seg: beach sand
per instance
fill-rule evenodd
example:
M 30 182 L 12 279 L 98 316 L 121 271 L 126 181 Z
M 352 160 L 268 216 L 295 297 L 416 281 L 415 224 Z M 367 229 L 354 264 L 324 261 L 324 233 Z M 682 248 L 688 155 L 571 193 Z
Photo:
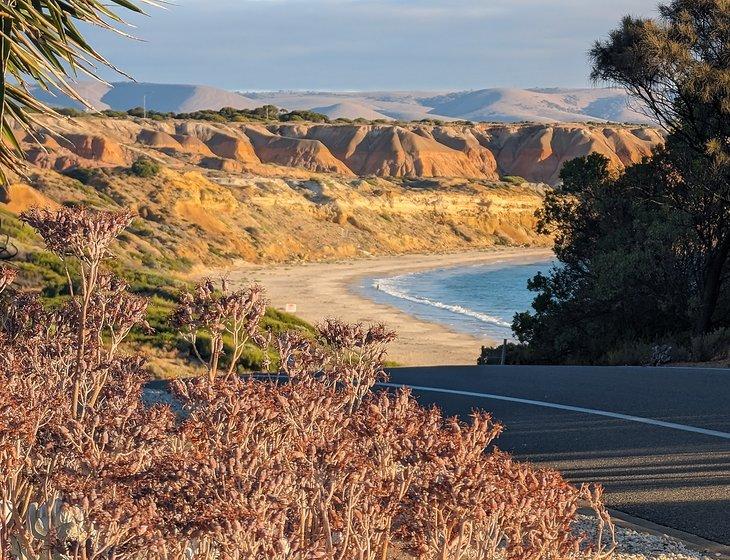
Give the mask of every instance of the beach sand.
M 501 342 L 455 332 L 441 325 L 418 319 L 392 306 L 375 302 L 357 294 L 353 287 L 362 277 L 378 276 L 382 277 L 430 269 L 479 264 L 508 260 L 518 263 L 535 262 L 551 255 L 551 251 L 544 249 L 510 248 L 446 254 L 385 256 L 346 261 L 289 265 L 260 266 L 243 263 L 216 273 L 225 275 L 233 285 L 255 281 L 263 285 L 273 306 L 283 310 L 288 303 L 296 305 L 296 315 L 314 324 L 328 317 L 336 317 L 349 322 L 384 323 L 398 333 L 398 339 L 391 344 L 388 359 L 402 365 L 440 365 L 475 364 L 481 345 Z

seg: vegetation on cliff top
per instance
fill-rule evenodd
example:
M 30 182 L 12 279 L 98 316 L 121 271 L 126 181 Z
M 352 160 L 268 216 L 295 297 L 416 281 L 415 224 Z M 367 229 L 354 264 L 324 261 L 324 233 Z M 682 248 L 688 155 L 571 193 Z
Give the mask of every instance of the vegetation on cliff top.
M 172 119 L 197 120 L 221 123 L 230 122 L 301 122 L 328 123 L 332 122 L 326 115 L 306 110 L 298 110 L 288 111 L 272 105 L 265 105 L 254 109 L 238 109 L 230 107 L 224 107 L 217 111 L 208 109 L 191 112 L 180 113 L 149 110 L 139 107 L 130 108 L 126 111 L 105 110 L 98 112 L 85 112 L 70 108 L 64 108 L 58 109 L 58 113 L 66 116 L 77 117 L 100 115 L 115 118 L 124 118 L 128 117 L 147 118 L 158 121 Z

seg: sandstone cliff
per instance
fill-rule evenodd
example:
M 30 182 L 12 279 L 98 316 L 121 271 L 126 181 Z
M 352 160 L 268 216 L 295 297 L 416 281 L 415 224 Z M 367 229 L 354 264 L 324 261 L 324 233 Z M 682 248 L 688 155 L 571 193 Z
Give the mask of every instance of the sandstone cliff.
M 460 177 L 498 179 L 494 169 L 489 169 L 480 158 L 464 150 L 452 147 L 449 142 L 440 142 L 431 134 L 424 134 L 421 129 L 412 130 L 401 126 L 387 125 L 316 125 L 311 127 L 297 126 L 281 126 L 274 128 L 281 136 L 301 137 L 321 141 L 339 159 L 345 162 L 352 171 L 361 176 L 369 175 L 399 177 Z
M 561 167 L 566 161 L 595 152 L 602 154 L 609 159 L 614 169 L 620 170 L 629 165 L 640 162 L 645 156 L 649 156 L 654 148 L 664 141 L 658 130 L 646 127 L 616 127 L 558 124 L 554 125 L 480 125 L 473 129 L 481 144 L 494 154 L 502 175 L 518 175 L 530 181 L 552 184 L 558 181 Z
M 617 171 L 641 160 L 664 140 L 656 129 L 637 126 L 574 124 L 504 125 L 492 124 L 435 126 L 422 124 L 402 125 L 368 125 L 276 124 L 267 126 L 242 123 L 213 123 L 197 121 L 125 119 L 85 117 L 74 119 L 48 119 L 47 129 L 38 132 L 44 146 L 40 149 L 27 139 L 28 160 L 39 166 L 59 170 L 75 167 L 124 166 L 143 154 L 160 160 L 170 167 L 188 169 L 192 166 L 239 174 L 250 173 L 265 176 L 302 176 L 302 171 L 350 176 L 425 178 L 456 178 L 491 181 L 510 175 L 521 176 L 529 182 L 557 183 L 562 165 L 568 160 L 594 152 L 605 155 Z
M 355 175 L 344 163 L 331 154 L 325 145 L 317 140 L 293 138 L 275 135 L 264 128 L 254 127 L 245 127 L 245 133 L 251 142 L 256 153 L 262 162 L 271 163 L 289 167 L 300 167 L 323 173 L 336 173 L 349 176 Z
M 54 136 L 42 130 L 38 135 L 24 138 L 24 144 L 28 147 L 26 154 L 28 161 L 40 167 L 61 171 L 80 166 L 124 166 L 130 163 L 129 155 L 120 144 L 108 136 L 90 133 L 67 133 L 62 136 Z
M 132 209 L 138 216 L 120 241 L 120 259 L 132 265 L 148 262 L 185 273 L 198 264 L 212 265 L 229 263 L 233 259 L 260 262 L 308 261 L 415 252 L 449 252 L 503 245 L 548 245 L 550 240 L 535 233 L 535 210 L 542 204 L 543 190 L 535 187 L 519 187 L 458 180 L 435 180 L 414 186 L 382 179 L 362 179 L 323 174 L 300 179 L 263 177 L 252 175 L 220 175 L 205 170 L 189 171 L 164 168 L 156 177 L 144 179 L 113 169 L 101 169 L 84 184 L 52 171 L 35 169 L 29 183 L 11 186 L 7 203 L 0 203 L 0 210 L 17 214 L 32 206 L 54 206 L 65 203 L 81 203 L 104 207 Z

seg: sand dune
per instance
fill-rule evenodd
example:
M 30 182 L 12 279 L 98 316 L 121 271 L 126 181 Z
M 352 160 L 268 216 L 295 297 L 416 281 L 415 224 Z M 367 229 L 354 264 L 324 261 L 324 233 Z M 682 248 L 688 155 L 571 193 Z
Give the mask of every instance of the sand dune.
M 425 105 L 432 106 L 432 113 L 447 116 L 476 121 L 517 122 L 521 121 L 542 122 L 579 122 L 590 121 L 647 122 L 646 117 L 632 109 L 628 103 L 628 98 L 622 90 L 605 88 L 585 89 L 546 89 L 524 90 L 509 88 L 497 88 L 455 93 L 422 100 Z
M 576 122 L 599 121 L 650 123 L 649 119 L 630 105 L 628 96 L 620 89 L 610 88 L 536 89 L 493 88 L 473 91 L 443 92 L 262 92 L 242 93 L 262 105 L 269 103 L 289 109 L 327 109 L 341 105 L 348 107 L 346 118 L 370 118 L 373 112 L 400 120 L 440 119 L 445 121 L 462 120 L 497 122 Z

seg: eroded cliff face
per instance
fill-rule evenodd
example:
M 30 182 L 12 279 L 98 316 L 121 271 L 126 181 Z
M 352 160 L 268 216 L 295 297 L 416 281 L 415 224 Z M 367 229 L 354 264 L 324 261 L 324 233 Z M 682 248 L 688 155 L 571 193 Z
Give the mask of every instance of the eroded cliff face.
M 316 172 L 340 174 L 347 176 L 355 176 L 352 170 L 344 163 L 335 157 L 322 142 L 317 140 L 294 138 L 274 134 L 265 128 L 252 126 L 244 128 L 244 134 L 248 137 L 261 161 L 289 167 L 298 167 L 308 169 Z
M 43 131 L 33 136 L 26 136 L 22 142 L 27 146 L 26 157 L 29 162 L 36 166 L 59 171 L 63 171 L 76 167 L 112 167 L 129 165 L 131 158 L 130 154 L 116 141 L 107 135 L 82 132 L 68 132 L 62 136 L 57 136 Z
M 324 144 L 335 157 L 342 161 L 356 174 L 362 176 L 374 175 L 384 177 L 459 177 L 497 180 L 496 166 L 487 150 L 477 144 L 469 145 L 469 132 L 452 131 L 448 134 L 438 133 L 425 127 L 409 128 L 390 125 L 338 125 L 290 126 L 284 125 L 271 128 L 276 133 L 282 136 L 316 140 Z
M 595 152 L 606 156 L 615 170 L 621 170 L 630 165 L 639 162 L 664 141 L 658 130 L 646 127 L 618 127 L 558 124 L 554 125 L 478 125 L 473 131 L 481 144 L 493 153 L 501 174 L 521 176 L 529 181 L 555 184 L 559 179 L 560 169 L 566 161 Z
M 84 117 L 76 119 L 47 119 L 47 129 L 38 132 L 45 146 L 38 148 L 27 138 L 28 159 L 36 165 L 61 171 L 74 167 L 103 167 L 124 166 L 143 154 L 158 159 L 170 167 L 184 169 L 194 166 L 237 174 L 250 173 L 265 176 L 302 177 L 302 172 L 330 173 L 345 177 L 362 176 L 421 178 L 460 178 L 474 180 L 497 181 L 502 176 L 520 176 L 529 182 L 556 184 L 562 165 L 568 160 L 594 152 L 604 154 L 616 170 L 640 161 L 663 141 L 661 134 L 653 128 L 580 124 L 520 125 L 498 125 L 494 124 L 429 126 L 421 124 L 406 125 L 360 125 L 280 124 L 267 126 L 244 123 L 223 124 L 194 121 L 162 121 Z
M 32 205 L 49 206 L 72 202 L 115 205 L 135 210 L 140 221 L 129 237 L 128 258 L 141 255 L 163 262 L 218 264 L 237 258 L 255 262 L 310 260 L 412 252 L 443 252 L 502 245 L 549 245 L 550 240 L 535 233 L 535 211 L 542 206 L 546 183 L 556 183 L 563 162 L 593 152 L 604 154 L 617 169 L 639 161 L 663 140 L 658 131 L 644 127 L 573 125 L 353 125 L 219 123 L 85 117 L 48 119 L 35 136 L 42 145 L 25 138 L 32 180 L 12 186 L 0 208 L 17 213 Z M 149 180 L 133 176 L 127 168 L 142 155 L 159 161 L 163 172 Z M 97 173 L 84 175 L 89 184 L 84 186 L 63 174 L 76 167 L 100 169 Z M 499 177 L 516 174 L 528 181 L 520 186 L 499 181 Z
M 121 240 L 120 258 L 132 265 L 148 260 L 186 272 L 198 265 L 211 266 L 241 259 L 251 262 L 312 261 L 386 254 L 450 252 L 504 245 L 550 245 L 550 239 L 535 234 L 535 210 L 541 206 L 544 194 L 542 188 L 531 186 L 518 187 L 460 180 L 414 180 L 412 184 L 376 178 L 363 179 L 316 173 L 302 179 L 220 174 L 204 170 L 176 170 L 164 168 L 157 177 L 146 179 L 104 168 L 86 185 L 52 171 L 36 168 L 28 185 L 19 183 L 10 187 L 8 203 L 0 203 L 0 209 L 17 214 L 32 206 L 53 207 L 70 202 L 131 209 L 138 217 Z

